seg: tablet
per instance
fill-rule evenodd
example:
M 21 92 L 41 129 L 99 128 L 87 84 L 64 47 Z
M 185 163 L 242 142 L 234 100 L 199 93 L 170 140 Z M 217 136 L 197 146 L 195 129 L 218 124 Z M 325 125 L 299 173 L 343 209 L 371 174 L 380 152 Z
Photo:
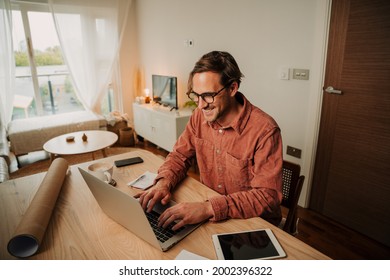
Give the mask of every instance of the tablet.
M 261 259 L 269 259 L 282 258 L 286 256 L 286 254 L 280 245 L 273 233 L 270 229 L 260 229 L 256 230 L 236 232 L 232 233 L 216 234 L 212 236 L 217 258 L 221 260 L 238 260 Z

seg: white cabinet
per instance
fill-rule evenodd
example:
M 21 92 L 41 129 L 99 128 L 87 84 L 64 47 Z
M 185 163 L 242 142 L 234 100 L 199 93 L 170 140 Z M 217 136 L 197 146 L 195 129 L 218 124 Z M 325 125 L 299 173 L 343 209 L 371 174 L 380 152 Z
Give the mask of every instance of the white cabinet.
M 141 136 L 147 140 L 168 151 L 172 151 L 174 145 L 181 134 L 184 130 L 186 125 L 188 122 L 191 115 L 191 111 L 180 111 L 175 110 L 171 111 L 164 107 L 148 104 L 141 104 L 133 103 L 134 124 L 134 128 L 138 136 Z

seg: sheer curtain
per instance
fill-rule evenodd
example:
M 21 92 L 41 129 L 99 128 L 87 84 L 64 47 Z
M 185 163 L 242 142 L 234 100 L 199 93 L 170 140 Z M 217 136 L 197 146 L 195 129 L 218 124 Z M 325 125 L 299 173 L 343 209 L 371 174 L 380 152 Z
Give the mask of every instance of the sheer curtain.
M 10 122 L 12 117 L 14 89 L 14 81 L 15 65 L 13 52 L 12 37 L 12 16 L 10 4 L 10 0 L 0 0 L 0 120 L 2 124 L 6 127 L 9 122 Z
M 100 113 L 100 102 L 106 92 L 107 87 L 114 72 L 114 67 L 117 60 L 122 35 L 131 1 L 131 0 L 50 0 L 48 2 L 53 15 L 62 50 L 77 92 L 79 98 L 86 108 L 95 112 Z

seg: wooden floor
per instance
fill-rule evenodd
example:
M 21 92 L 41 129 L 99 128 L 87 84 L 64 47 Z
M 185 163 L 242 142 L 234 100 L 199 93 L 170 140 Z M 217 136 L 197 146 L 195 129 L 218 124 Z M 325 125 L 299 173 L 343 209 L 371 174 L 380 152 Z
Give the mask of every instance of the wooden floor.
M 325 217 L 309 209 L 299 208 L 298 213 L 299 218 L 298 233 L 295 237 L 310 245 L 333 259 L 344 260 L 362 260 L 385 259 L 390 259 L 390 248 L 383 245 L 375 241 Z M 164 150 L 157 147 L 150 143 L 138 142 L 137 147 L 146 149 L 154 153 L 165 157 L 168 153 Z M 195 169 L 191 168 L 187 175 L 199 180 L 199 175 Z M 25 164 L 29 164 L 27 157 Z
M 351 260 L 377 260 L 381 259 L 386 260 L 390 260 L 390 248 L 340 224 L 328 218 L 309 209 L 299 208 L 298 215 L 300 219 L 298 227 L 299 231 L 296 237 L 306 243 L 334 259 Z

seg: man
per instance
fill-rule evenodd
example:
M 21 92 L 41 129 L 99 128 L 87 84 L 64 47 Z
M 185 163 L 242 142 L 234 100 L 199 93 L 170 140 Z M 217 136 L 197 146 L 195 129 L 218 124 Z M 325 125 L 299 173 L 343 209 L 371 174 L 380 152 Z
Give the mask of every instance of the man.
M 186 175 L 187 171 L 191 164 L 191 159 L 196 156 L 199 169 L 201 182 L 220 194 L 204 202 L 180 203 L 168 209 L 160 216 L 159 225 L 165 227 L 175 220 L 179 222 L 172 228 L 175 230 L 186 224 L 197 223 L 208 219 L 212 221 L 219 221 L 230 218 L 240 218 L 261 217 L 276 225 L 281 221 L 280 203 L 282 198 L 282 144 L 280 130 L 276 123 L 272 118 L 249 102 L 238 90 L 243 76 L 234 58 L 228 52 L 213 51 L 203 56 L 196 64 L 189 76 L 187 96 L 198 104 L 187 126 L 164 163 L 159 169 L 154 187 L 137 195 L 143 208 L 149 212 L 158 201 L 165 205 L 170 199 L 172 190 Z

